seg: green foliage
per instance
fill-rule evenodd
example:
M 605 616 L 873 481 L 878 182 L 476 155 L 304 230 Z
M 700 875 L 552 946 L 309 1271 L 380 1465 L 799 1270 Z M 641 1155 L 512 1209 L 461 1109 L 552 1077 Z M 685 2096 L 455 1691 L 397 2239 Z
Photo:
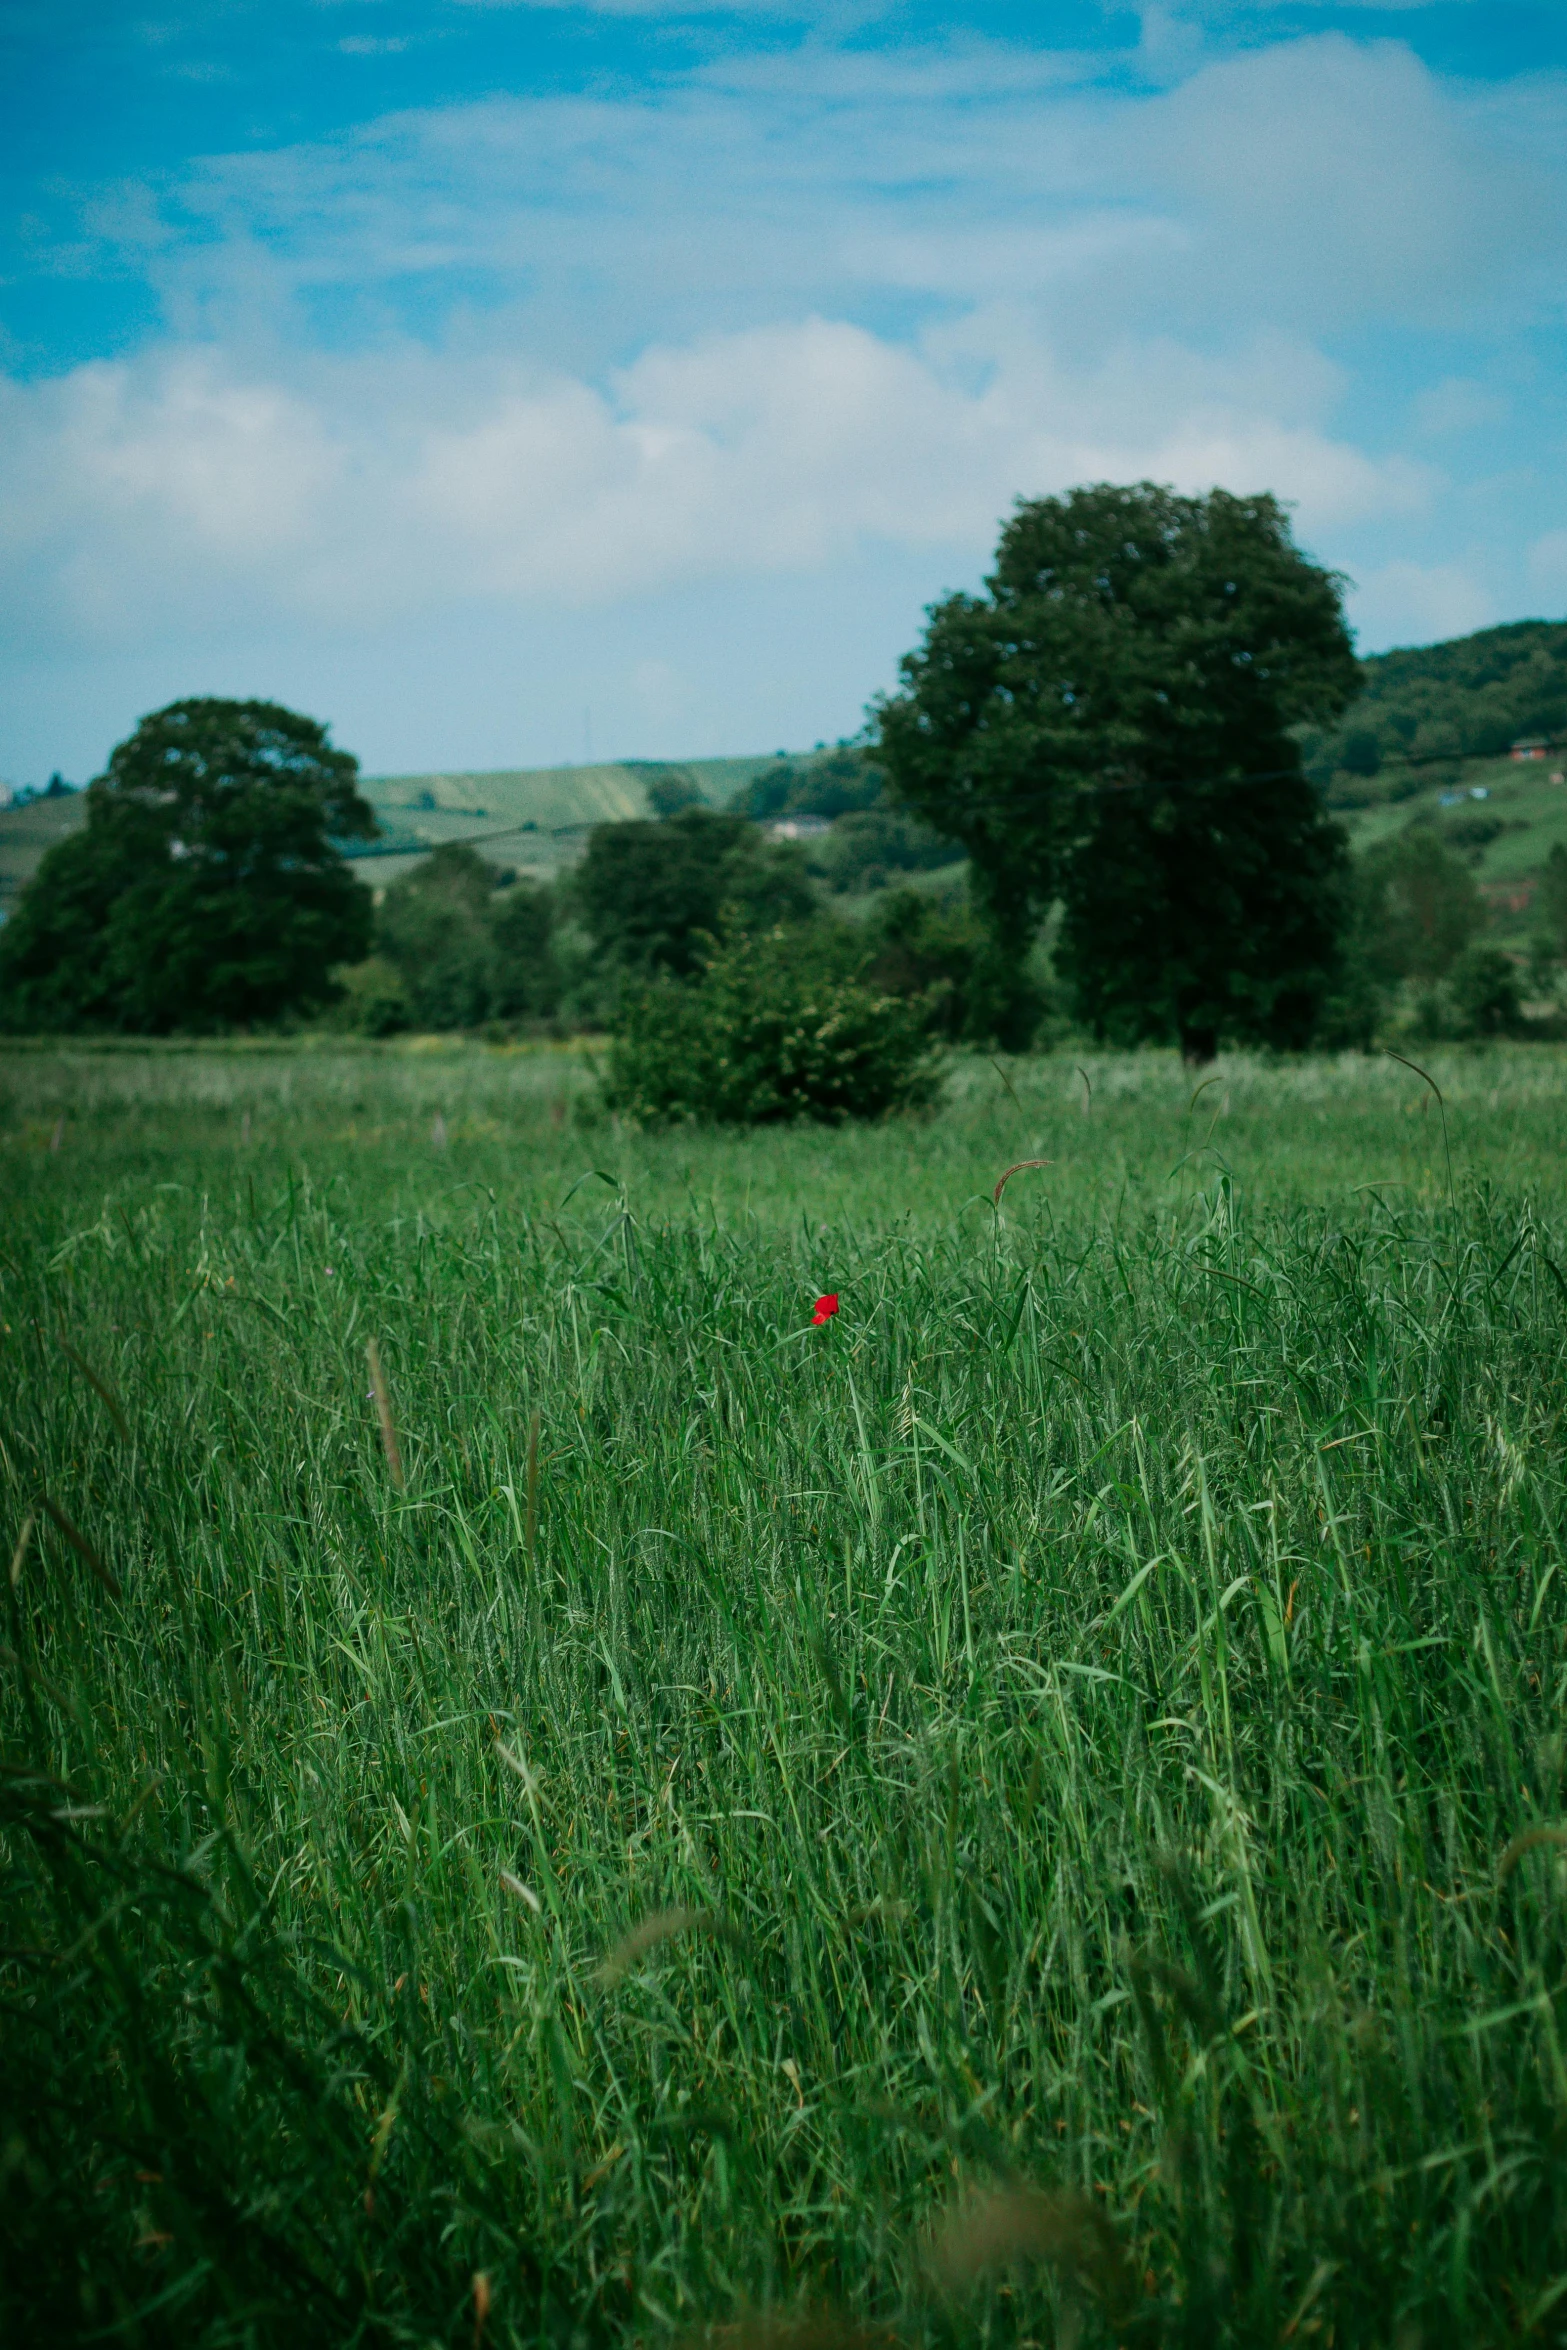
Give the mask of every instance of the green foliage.
M 770 844 L 740 816 L 689 807 L 664 822 L 626 822 L 596 826 L 571 883 L 572 896 L 599 954 L 633 977 L 692 974 L 729 915 L 754 928 L 802 920 L 814 904 L 802 860 L 791 844 Z
M 465 844 L 449 842 L 389 886 L 377 917 L 378 953 L 398 972 L 415 1026 L 435 1030 L 478 1026 L 489 1014 L 491 946 L 488 917 L 498 875 L 476 851 Z
M 704 805 L 704 795 L 689 768 L 671 767 L 661 769 L 647 785 L 648 801 L 658 818 L 667 819 L 690 807 Z
M 332 967 L 363 955 L 370 932 L 370 901 L 332 842 L 375 832 L 374 814 L 356 790 L 357 761 L 329 745 L 324 727 L 269 702 L 181 701 L 143 720 L 87 791 L 87 826 L 49 851 L 0 939 L 0 982 L 6 1026 L 18 1031 L 101 1027 L 143 1033 L 246 1025 L 313 1008 L 330 999 Z
M 811 863 L 836 893 L 867 893 L 884 887 L 894 874 L 936 870 L 961 860 L 964 852 L 959 844 L 945 839 L 903 811 L 883 805 L 837 816 L 825 838 L 814 845 Z
M 1360 662 L 1360 690 L 1338 729 L 1315 729 L 1306 740 L 1311 771 L 1326 776 L 1335 768 L 1362 777 L 1375 774 L 1382 760 L 1413 756 L 1422 760 L 1462 754 L 1493 756 L 1506 752 L 1516 739 L 1567 734 L 1567 622 L 1520 621 L 1431 646 L 1393 651 Z
M 1293 726 L 1337 714 L 1358 681 L 1335 580 L 1294 548 L 1283 511 L 1272 498 L 1185 498 L 1147 484 L 1022 503 L 1003 533 L 985 598 L 956 595 L 934 608 L 923 646 L 903 661 L 904 691 L 878 705 L 879 755 L 900 798 L 967 848 L 1001 934 L 1021 943 L 1058 894 L 1065 905 L 1059 960 L 1083 1017 L 1101 1036 L 1177 1038 L 1190 1058 L 1207 1057 L 1225 1036 L 1296 1045 L 1307 1040 L 1337 967 L 1346 850 L 1302 772 Z
M 434 1031 L 477 1027 L 492 1019 L 548 1018 L 558 1009 L 563 988 L 553 952 L 554 904 L 548 889 L 502 875 L 466 843 L 445 843 L 388 888 L 377 917 L 378 958 L 396 973 L 407 1024 Z M 367 1033 L 387 1033 L 389 1022 L 373 1017 L 383 997 L 367 980 L 354 985 L 369 1009 Z
M 544 886 L 518 879 L 501 888 L 489 903 L 488 924 L 491 948 L 490 975 L 490 1016 L 498 1019 L 547 1018 L 559 1009 L 563 991 L 562 974 L 556 948 L 556 911 L 554 894 Z
M 413 1010 L 400 972 L 385 956 L 374 954 L 359 963 L 342 968 L 336 975 L 339 993 L 330 1024 L 372 1038 L 393 1036 L 413 1025 Z
M 830 820 L 876 807 L 884 792 L 884 774 L 865 745 L 840 744 L 834 751 L 797 762 L 780 757 L 751 780 L 730 803 L 733 813 L 764 821 L 795 815 L 817 815 Z
M 1448 990 L 1462 1035 L 1483 1038 L 1508 1034 L 1521 1025 L 1522 1013 L 1518 968 L 1504 950 L 1492 943 L 1473 943 L 1458 958 L 1449 975 Z
M 1373 846 L 1358 862 L 1356 873 L 1356 944 L 1375 982 L 1389 986 L 1409 977 L 1427 983 L 1443 978 L 1484 921 L 1484 903 L 1468 866 L 1450 853 L 1435 826 L 1417 823 Z
M 1347 774 L 1368 778 L 1377 774 L 1382 764 L 1382 747 L 1376 732 L 1369 727 L 1347 727 L 1338 743 L 1338 764 Z
M 1558 842 L 1551 849 L 1539 876 L 1536 898 L 1537 915 L 1546 936 L 1553 940 L 1557 954 L 1567 954 L 1567 847 Z
M 729 935 L 707 958 L 698 986 L 664 979 L 627 998 L 614 1026 L 606 1089 L 609 1104 L 649 1123 L 685 1120 L 754 1125 L 803 1118 L 829 1123 L 876 1117 L 930 1101 L 937 1084 L 924 1001 L 881 993 L 864 981 L 865 953 L 848 934 L 820 925 L 810 929 Z
M 907 888 L 888 892 L 868 920 L 865 934 L 872 953 L 866 976 L 873 985 L 887 993 L 924 1000 L 932 1031 L 951 1041 L 1023 1052 L 1034 1039 L 1046 1006 L 1043 991 L 1026 966 L 1000 942 L 968 896 L 947 902 Z
M 1235 1055 L 1199 1098 L 1166 1053 L 960 1066 L 941 1113 L 867 1128 L 580 1135 L 554 1113 L 588 1082 L 571 1054 L 354 1047 L 13 1051 L 0 1066 L 7 1229 L 0 1413 L 12 1478 L 1 1564 L 0 2335 L 19 2344 L 384 2350 L 662 2350 L 713 2323 L 783 2343 L 1179 2350 L 1551 2343 L 1567 2254 L 1557 2029 L 1567 1965 L 1561 1841 L 1567 1605 L 1560 1568 L 1567 1329 L 1567 1089 L 1555 1051 L 1437 1054 L 1456 1171 L 1450 1204 L 1436 1102 L 1392 1061 L 1274 1069 Z M 407 1476 L 391 1484 L 365 1366 L 377 1337 Z M 118 1597 L 43 1512 L 10 1565 L 39 1492 L 72 1521 Z

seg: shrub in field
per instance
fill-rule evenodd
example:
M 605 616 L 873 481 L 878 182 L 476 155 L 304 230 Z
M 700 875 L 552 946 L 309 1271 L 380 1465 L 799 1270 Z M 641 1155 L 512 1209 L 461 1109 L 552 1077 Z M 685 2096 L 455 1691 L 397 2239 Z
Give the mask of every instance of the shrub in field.
M 963 861 L 963 849 L 901 810 L 885 805 L 838 816 L 819 845 L 811 862 L 836 894 L 865 893 L 885 886 L 891 874 L 940 869 Z
M 1523 1020 L 1518 968 L 1504 950 L 1494 944 L 1478 943 L 1470 946 L 1454 966 L 1448 985 L 1461 1035 L 1476 1037 L 1498 1036 L 1516 1029 Z
M 936 1082 L 925 998 L 891 996 L 866 983 L 864 950 L 824 929 L 750 937 L 733 932 L 712 952 L 699 985 L 659 981 L 626 1002 L 614 1030 L 607 1089 L 612 1105 L 646 1122 L 685 1119 L 751 1124 L 806 1118 L 829 1122 L 877 1116 L 930 1101 Z
M 341 995 L 332 1013 L 332 1025 L 369 1037 L 386 1037 L 407 1029 L 411 1023 L 411 1004 L 400 974 L 386 957 L 376 954 L 359 963 L 345 967 L 336 975 Z

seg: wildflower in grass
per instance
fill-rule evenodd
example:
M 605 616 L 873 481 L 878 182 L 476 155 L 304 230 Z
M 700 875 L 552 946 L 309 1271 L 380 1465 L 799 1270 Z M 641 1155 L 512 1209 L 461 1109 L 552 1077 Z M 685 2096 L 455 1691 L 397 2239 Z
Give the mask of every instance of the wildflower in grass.
M 839 1312 L 839 1297 L 837 1293 L 828 1293 L 818 1297 L 814 1306 L 811 1319 L 813 1326 L 823 1325 Z

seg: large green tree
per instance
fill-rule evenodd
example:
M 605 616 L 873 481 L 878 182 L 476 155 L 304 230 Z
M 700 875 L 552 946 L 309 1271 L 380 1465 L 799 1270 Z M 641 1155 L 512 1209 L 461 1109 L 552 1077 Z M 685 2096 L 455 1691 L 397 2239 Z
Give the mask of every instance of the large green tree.
M 1224 1037 L 1304 1044 L 1335 975 L 1347 897 L 1345 841 L 1304 776 L 1292 727 L 1335 719 L 1360 683 L 1336 580 L 1293 545 L 1284 511 L 1272 497 L 1187 496 L 1147 483 L 1022 502 L 1004 529 L 984 596 L 954 595 L 932 608 L 923 644 L 902 662 L 903 691 L 877 704 L 878 757 L 899 797 L 967 848 L 991 922 L 1016 957 L 1054 899 L 1064 908 L 1057 957 L 1082 1018 L 1114 1040 L 1173 1037 L 1191 1060 L 1209 1058 Z
M 334 846 L 335 839 L 374 834 L 375 814 L 357 790 L 357 760 L 330 745 L 325 727 L 273 703 L 202 699 L 183 700 L 144 719 L 87 790 L 86 827 L 50 850 L 0 938 L 0 1013 L 10 1029 L 104 1027 L 146 1033 L 242 1025 L 313 1007 L 330 997 L 332 967 L 364 955 L 371 931 L 371 901 Z

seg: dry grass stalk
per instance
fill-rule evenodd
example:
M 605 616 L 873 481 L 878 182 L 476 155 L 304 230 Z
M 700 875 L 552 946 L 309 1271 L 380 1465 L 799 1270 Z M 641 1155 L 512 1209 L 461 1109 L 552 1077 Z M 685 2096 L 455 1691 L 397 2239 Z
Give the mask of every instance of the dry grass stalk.
M 482 2350 L 483 2338 L 491 2307 L 491 2290 L 489 2276 L 484 2272 L 474 2272 L 471 2280 L 474 2308 L 474 2350 Z
M 1498 1865 L 1497 1880 L 1499 1889 L 1529 1851 L 1545 1846 L 1559 1849 L 1567 1846 L 1567 1826 L 1540 1824 L 1519 1833 L 1507 1846 Z
M 1023 2185 L 976 2192 L 948 2211 L 933 2229 L 927 2259 L 933 2277 L 948 2290 L 961 2290 L 1000 2270 L 1030 2264 L 1047 2265 L 1087 2286 L 1113 2310 L 1127 2305 L 1130 2281 L 1120 2244 L 1104 2209 L 1091 2196 L 1075 2190 L 1048 2192 Z
M 994 1187 L 993 1202 L 996 1206 L 1000 1206 L 1004 1190 L 1012 1175 L 1023 1170 L 1054 1165 L 1053 1161 L 1041 1158 L 1032 1158 L 1014 1163 L 1004 1171 Z
M 29 1511 L 24 1520 L 12 1554 L 10 1566 L 10 1584 L 13 1591 L 18 1586 L 26 1554 L 35 1524 L 35 1513 Z
M 400 1492 L 406 1489 L 406 1480 L 392 1412 L 390 1394 L 382 1366 L 377 1340 L 372 1337 L 367 1343 L 367 1361 L 379 1420 L 381 1437 L 389 1474 L 394 1487 Z
M 648 1951 L 665 1941 L 686 1932 L 740 1942 L 741 1938 L 733 1927 L 714 1912 L 674 1907 L 651 1914 L 630 1930 L 606 1956 L 597 1971 L 597 1979 L 605 1988 L 617 1984 Z
M 104 1562 L 94 1547 L 66 1515 L 45 1495 L 40 1495 L 40 1506 L 60 1533 L 83 1560 L 109 1595 L 117 1600 L 123 1596 L 122 1587 L 117 1578 Z

